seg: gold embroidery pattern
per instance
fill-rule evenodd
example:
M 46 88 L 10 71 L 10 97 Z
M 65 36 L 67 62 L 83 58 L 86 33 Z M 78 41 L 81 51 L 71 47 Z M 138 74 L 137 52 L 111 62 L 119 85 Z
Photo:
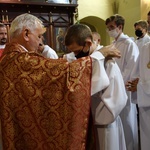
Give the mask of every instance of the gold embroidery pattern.
M 64 60 L 57 60 L 47 59 L 38 56 L 38 54 L 24 52 L 20 46 L 16 44 L 7 45 L 6 50 L 1 59 L 0 64 L 0 108 L 2 127 L 3 148 L 6 150 L 84 150 L 86 141 L 88 121 L 90 106 L 90 93 L 91 61 L 89 57 L 80 59 L 71 63 L 69 63 Z

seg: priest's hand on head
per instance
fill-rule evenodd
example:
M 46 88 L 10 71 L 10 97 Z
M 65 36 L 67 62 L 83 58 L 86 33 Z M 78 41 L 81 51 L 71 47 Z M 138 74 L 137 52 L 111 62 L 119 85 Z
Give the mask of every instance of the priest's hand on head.
M 100 49 L 100 50 L 98 51 L 102 53 L 104 57 L 115 57 L 120 58 L 121 56 L 120 51 L 116 49 L 113 45 L 108 45 L 110 46 L 106 46 Z

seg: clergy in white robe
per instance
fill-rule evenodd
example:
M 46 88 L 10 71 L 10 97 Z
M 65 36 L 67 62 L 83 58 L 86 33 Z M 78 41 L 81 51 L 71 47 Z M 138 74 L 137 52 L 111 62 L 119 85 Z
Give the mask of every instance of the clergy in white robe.
M 126 150 L 126 146 L 122 122 L 119 115 L 122 110 L 126 105 L 127 99 L 127 97 L 122 76 L 119 68 L 115 61 L 112 59 L 113 60 L 108 60 L 105 65 L 106 67 L 106 71 L 109 78 L 110 82 L 109 86 L 104 90 L 97 93 L 92 96 L 92 100 L 91 104 L 92 112 L 94 120 L 94 125 L 96 132 L 96 150 Z
M 114 38 L 113 46 L 119 50 L 120 50 L 121 54 L 121 58 L 120 59 L 116 59 L 116 61 L 121 71 L 123 78 L 125 84 L 130 78 L 131 72 L 136 62 L 139 52 L 138 48 L 134 41 L 128 36 L 123 33 L 125 22 L 125 21 L 124 17 L 118 14 L 115 14 L 106 19 L 105 23 L 107 28 L 107 31 L 110 37 Z M 136 104 L 132 103 L 131 94 L 132 93 L 127 91 L 128 98 L 127 103 L 120 115 L 123 125 L 125 135 L 127 150 L 138 150 L 138 130 L 137 117 L 137 113 Z
M 135 42 L 136 43 L 138 47 L 140 52 L 144 51 L 143 50 L 142 47 L 148 42 L 150 42 L 150 37 L 146 32 L 145 35 L 143 37 L 139 38 L 136 39 Z M 136 105 L 137 103 L 137 92 L 136 91 L 132 93 L 132 100 Z M 139 24 L 139 26 L 140 26 L 140 25 Z M 141 28 L 142 28 L 142 27 L 141 26 Z
M 124 133 L 121 119 L 120 119 L 119 115 L 122 110 L 125 106 L 127 101 L 127 97 L 122 76 L 120 70 L 118 66 L 114 60 L 109 60 L 107 64 L 106 65 L 106 73 L 108 74 L 105 74 L 104 62 L 103 57 L 99 55 L 96 48 L 94 52 L 90 55 L 92 59 L 94 62 L 92 66 L 93 70 L 92 79 L 91 95 L 93 95 L 92 98 L 91 105 L 92 115 L 94 119 L 94 129 L 96 137 L 96 150 L 126 150 L 126 147 Z M 71 61 L 76 59 L 74 54 L 73 52 L 64 56 L 64 58 L 71 62 Z M 103 84 L 104 80 L 101 79 L 106 75 L 107 76 L 108 76 L 110 84 L 107 88 L 104 88 Z M 95 92 L 97 88 L 98 92 Z M 101 59 L 101 63 L 99 62 Z M 99 88 L 98 86 L 99 83 Z
M 92 70 L 91 91 L 91 96 L 98 95 L 98 97 L 100 92 L 100 98 L 99 96 L 95 103 L 92 99 L 91 103 L 92 117 L 94 121 L 94 126 L 101 122 L 104 123 L 101 125 L 106 125 L 110 124 L 116 120 L 119 122 L 118 118 L 117 118 L 119 114 L 125 106 L 127 97 L 126 95 L 125 88 L 124 89 L 117 86 L 117 81 L 123 84 L 123 80 L 122 76 L 120 72 L 118 72 L 119 69 L 117 68 L 111 72 L 111 69 L 106 73 L 104 61 L 104 55 L 107 59 L 107 56 L 104 54 L 109 54 L 104 50 L 109 50 L 110 55 L 112 58 L 111 51 L 113 54 L 116 50 L 114 48 L 113 52 L 109 47 L 105 47 L 101 48 L 98 52 L 96 43 L 93 40 L 93 38 L 89 27 L 85 25 L 81 24 L 78 24 L 74 25 L 69 28 L 65 37 L 65 44 L 68 49 L 75 53 L 67 54 L 63 57 L 70 61 L 71 61 L 77 58 L 83 57 L 89 55 L 92 59 Z M 118 150 L 122 150 L 121 148 L 125 146 L 124 136 L 123 131 L 121 124 L 121 120 L 120 123 L 116 123 L 116 126 L 112 126 L 112 128 L 120 134 L 117 134 L 116 137 L 119 135 L 122 138 L 118 137 L 115 142 L 114 140 L 116 146 L 118 143 L 122 143 L 123 146 Z M 103 140 L 101 144 L 105 143 L 114 144 L 113 142 L 109 142 L 109 138 L 106 133 L 101 135 L 96 139 L 96 143 L 99 143 L 98 138 L 102 137 Z M 101 99 L 102 93 L 104 94 L 107 88 L 111 88 L 112 90 L 107 91 L 106 95 L 104 95 L 104 106 L 102 101 Z M 106 87 L 102 86 L 104 85 L 106 81 L 105 77 L 109 79 L 109 83 Z M 115 74 L 119 73 L 119 77 L 118 78 L 114 77 L 114 71 L 117 73 Z M 114 136 L 112 131 L 109 136 Z M 100 55 L 99 51 L 102 52 L 103 55 Z M 123 98 L 121 98 L 121 100 L 119 95 L 123 96 Z M 104 113 L 103 111 L 101 112 L 102 108 L 104 108 Z M 88 139 L 90 144 L 92 140 Z M 119 88 L 120 90 L 120 95 L 118 92 Z M 109 144 L 110 148 L 114 146 L 110 145 Z M 107 146 L 106 149 L 100 149 L 103 150 L 107 150 Z M 95 133 L 98 134 L 97 130 Z M 99 145 L 97 149 L 98 150 L 99 150 Z M 116 95 L 116 97 L 112 96 Z M 101 107 L 102 104 L 103 106 L 104 107 Z M 102 119 L 101 117 L 102 114 Z M 120 125 L 119 127 L 117 126 Z
M 148 42 L 150 41 L 150 36 L 149 36 L 147 31 L 148 29 L 148 25 L 147 21 L 143 20 L 140 20 L 136 22 L 135 21 L 134 26 L 136 38 L 135 42 L 137 45 L 139 49 L 139 51 L 142 51 L 142 46 Z
M 140 135 L 141 150 L 149 150 L 150 148 L 150 141 L 149 143 L 150 135 L 150 125 L 149 127 L 150 121 L 150 75 L 149 77 L 150 71 L 150 42 L 148 42 L 142 47 L 142 51 L 140 51 L 139 59 L 138 60 L 136 65 L 133 69 L 131 76 L 131 80 L 133 80 L 137 78 L 139 78 L 139 81 L 137 87 L 137 101 L 139 109 L 139 113 Z
M 117 40 L 114 41 L 114 45 L 121 53 L 121 57 L 120 59 L 116 59 L 116 61 L 122 73 L 123 78 L 125 84 L 130 78 L 132 69 L 136 63 L 137 57 L 138 59 L 139 51 L 137 45 L 129 37 L 123 33 L 121 33 Z M 126 91 L 128 96 L 128 100 L 126 106 L 121 113 L 120 116 L 121 117 L 124 129 L 125 136 L 127 148 L 127 150 L 138 150 L 138 128 L 137 117 L 137 113 L 136 104 L 134 104 L 131 97 L 131 93 L 130 91 Z

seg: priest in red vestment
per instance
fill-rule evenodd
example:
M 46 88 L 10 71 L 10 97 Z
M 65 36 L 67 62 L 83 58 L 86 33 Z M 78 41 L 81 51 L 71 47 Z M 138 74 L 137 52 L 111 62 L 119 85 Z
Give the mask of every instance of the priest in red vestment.
M 73 150 L 84 150 L 86 144 L 90 105 L 91 83 L 91 57 L 82 58 L 69 64 L 66 60 L 60 59 L 57 60 L 45 58 L 36 53 L 35 53 L 38 48 L 44 30 L 41 21 L 34 16 L 29 14 L 24 14 L 17 17 L 11 24 L 10 33 L 11 42 L 5 46 L 5 50 L 0 60 L 0 105 L 2 140 L 4 150 L 64 150 L 68 149 Z

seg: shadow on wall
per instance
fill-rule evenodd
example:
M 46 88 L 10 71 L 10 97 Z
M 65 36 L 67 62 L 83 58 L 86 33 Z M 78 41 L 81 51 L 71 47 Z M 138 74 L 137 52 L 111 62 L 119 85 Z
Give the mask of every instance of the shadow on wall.
M 87 16 L 89 17 L 82 18 L 80 21 L 80 23 L 88 25 L 92 31 L 94 31 L 98 32 L 101 36 L 101 45 L 104 45 L 105 46 L 110 44 L 111 42 L 109 37 L 106 31 L 105 20 L 103 20 L 100 18 L 93 16 Z

